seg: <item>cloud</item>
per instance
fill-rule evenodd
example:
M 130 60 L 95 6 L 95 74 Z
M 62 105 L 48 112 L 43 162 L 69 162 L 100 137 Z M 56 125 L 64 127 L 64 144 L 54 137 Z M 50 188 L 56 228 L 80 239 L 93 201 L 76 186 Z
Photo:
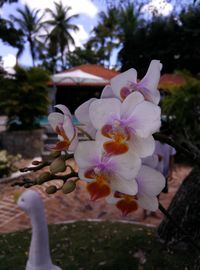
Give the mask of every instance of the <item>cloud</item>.
M 83 43 L 89 38 L 89 34 L 87 32 L 84 27 L 88 27 L 88 23 L 90 25 L 89 21 L 94 19 L 98 13 L 98 9 L 92 1 L 93 0 L 39 0 L 31 1 L 29 0 L 21 0 L 19 1 L 23 4 L 27 4 L 31 9 L 40 9 L 42 14 L 45 9 L 48 8 L 54 10 L 54 2 L 60 3 L 58 2 L 62 2 L 64 6 L 70 6 L 71 8 L 69 15 L 80 14 L 80 18 L 75 19 L 74 24 L 76 20 L 76 24 L 79 28 L 79 31 L 75 32 L 76 33 L 72 32 L 71 33 L 75 41 L 75 45 L 78 46 L 82 46 L 82 42 Z M 81 15 L 84 15 L 90 18 L 87 19 L 87 24 L 84 25 L 80 24 Z M 43 18 L 43 21 L 50 19 L 50 17 L 48 13 L 47 12 Z M 74 46 L 70 45 L 70 50 L 74 50 Z M 45 31 L 41 31 L 40 35 L 45 34 Z
M 98 11 L 97 7 L 94 4 L 91 0 L 61 0 L 64 6 L 70 6 L 72 9 L 72 11 L 70 15 L 75 14 L 84 14 L 92 18 L 93 18 L 97 15 Z M 32 0 L 34 1 L 26 0 L 21 0 L 22 5 L 23 4 L 27 4 L 30 8 L 34 8 L 43 10 L 47 8 L 54 9 L 54 2 L 60 3 L 60 0 Z
M 171 12 L 172 12 L 173 8 L 172 4 L 169 3 L 165 0 L 151 0 L 148 4 L 144 5 L 141 12 L 148 13 L 151 15 L 154 13 L 158 15 L 168 16 Z
M 89 37 L 89 34 L 87 33 L 82 25 L 78 24 L 77 26 L 79 27 L 79 31 L 78 31 L 75 33 L 71 33 L 73 37 L 75 42 L 75 46 L 77 46 L 81 47 L 83 43 L 85 43 Z
M 3 57 L 3 64 L 4 68 L 11 68 L 15 66 L 16 64 L 16 56 L 12 54 L 8 53 L 10 54 L 7 54 L 7 55 Z
M 3 66 L 6 71 L 11 74 L 14 74 L 15 73 L 14 68 L 14 67 L 16 64 L 16 56 L 12 54 L 8 53 L 7 55 L 3 56 L 2 61 L 3 59 Z

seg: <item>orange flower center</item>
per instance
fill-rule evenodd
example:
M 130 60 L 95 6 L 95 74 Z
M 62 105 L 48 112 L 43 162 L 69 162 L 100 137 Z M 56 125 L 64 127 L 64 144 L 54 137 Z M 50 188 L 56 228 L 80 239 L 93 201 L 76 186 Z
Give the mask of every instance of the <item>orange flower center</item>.
M 104 136 L 111 139 L 111 141 L 105 142 L 103 146 L 105 151 L 109 154 L 115 155 L 122 154 L 128 151 L 128 145 L 127 143 L 130 138 L 130 135 L 128 129 L 124 127 L 122 127 L 119 125 L 121 124 L 116 121 L 113 125 L 108 124 L 103 127 L 101 131 Z
M 55 130 L 57 134 L 63 138 L 63 140 L 56 143 L 55 147 L 53 147 L 53 150 L 61 151 L 64 150 L 68 149 L 68 148 L 71 143 L 71 142 L 73 139 L 70 141 L 64 130 L 62 126 L 60 125 L 61 126 L 56 126 L 56 130 Z
M 137 198 L 136 196 L 133 196 L 125 194 L 119 192 L 115 192 L 114 197 L 116 198 L 120 198 L 120 200 L 116 203 L 116 207 L 121 211 L 123 216 L 127 216 L 128 214 L 137 210 L 138 209 Z
M 85 177 L 92 179 L 95 179 L 95 181 L 87 184 L 87 190 L 92 198 L 90 199 L 94 201 L 100 198 L 108 196 L 111 192 L 108 179 L 106 174 L 100 173 L 95 173 L 95 171 L 93 170 L 89 170 L 85 172 Z

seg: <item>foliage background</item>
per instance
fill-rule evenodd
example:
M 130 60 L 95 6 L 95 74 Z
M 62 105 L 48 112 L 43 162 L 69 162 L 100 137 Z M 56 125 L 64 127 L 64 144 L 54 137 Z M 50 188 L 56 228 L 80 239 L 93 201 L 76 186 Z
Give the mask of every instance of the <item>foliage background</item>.
M 162 111 L 165 116 L 174 137 L 180 140 L 180 141 L 187 140 L 199 146 L 200 146 L 200 81 L 192 79 L 187 79 L 186 84 L 180 87 L 175 87 L 171 89 L 169 94 L 162 101 Z
M 48 100 L 47 85 L 49 78 L 48 72 L 40 68 L 33 67 L 28 69 L 24 69 L 18 66 L 16 69 L 16 73 L 14 78 L 7 77 L 3 76 L 0 77 L 0 109 L 1 113 L 8 116 L 8 120 L 7 125 L 9 130 L 28 130 L 33 129 L 39 127 L 38 124 L 37 119 L 42 116 L 47 115 L 47 111 L 49 102 Z

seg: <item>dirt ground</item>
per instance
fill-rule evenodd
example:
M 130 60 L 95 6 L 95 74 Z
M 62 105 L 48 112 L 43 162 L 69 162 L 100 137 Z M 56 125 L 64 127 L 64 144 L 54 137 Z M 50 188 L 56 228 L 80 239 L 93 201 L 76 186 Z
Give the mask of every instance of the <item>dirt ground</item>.
M 45 190 L 46 186 L 50 185 L 50 182 L 42 186 L 36 186 L 32 188 L 39 192 L 42 196 L 45 207 L 46 216 L 48 224 L 53 224 L 76 220 L 94 219 L 115 220 L 126 220 L 128 221 L 156 226 L 160 223 L 163 217 L 159 210 L 156 212 L 156 216 L 150 216 L 144 217 L 144 211 L 140 208 L 135 212 L 122 219 L 121 212 L 112 205 L 107 204 L 103 199 L 93 202 L 90 199 L 88 194 L 85 189 L 85 184 L 79 180 L 76 190 L 72 193 L 65 195 L 60 191 L 55 194 L 51 195 L 46 194 Z M 0 233 L 6 233 L 24 229 L 30 227 L 30 222 L 28 217 L 16 205 L 17 198 L 25 189 L 21 187 L 11 187 L 11 182 L 6 183 L 0 183 Z M 168 207 L 172 198 L 182 182 L 184 178 L 188 175 L 192 168 L 184 165 L 174 165 L 173 178 L 171 182 L 169 182 L 169 193 L 160 195 L 160 201 L 164 207 Z M 35 177 L 35 174 L 32 174 L 28 177 Z M 57 180 L 55 185 L 59 185 L 59 180 Z M 27 165 L 29 161 L 24 161 L 24 164 Z

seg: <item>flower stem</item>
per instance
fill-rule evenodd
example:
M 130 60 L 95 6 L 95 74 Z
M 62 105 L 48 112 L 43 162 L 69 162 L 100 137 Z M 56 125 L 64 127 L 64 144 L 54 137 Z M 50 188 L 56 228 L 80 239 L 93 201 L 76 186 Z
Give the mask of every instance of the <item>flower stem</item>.
M 94 140 L 88 132 L 87 132 L 83 129 L 78 126 L 75 127 L 84 134 L 86 135 L 89 140 Z

